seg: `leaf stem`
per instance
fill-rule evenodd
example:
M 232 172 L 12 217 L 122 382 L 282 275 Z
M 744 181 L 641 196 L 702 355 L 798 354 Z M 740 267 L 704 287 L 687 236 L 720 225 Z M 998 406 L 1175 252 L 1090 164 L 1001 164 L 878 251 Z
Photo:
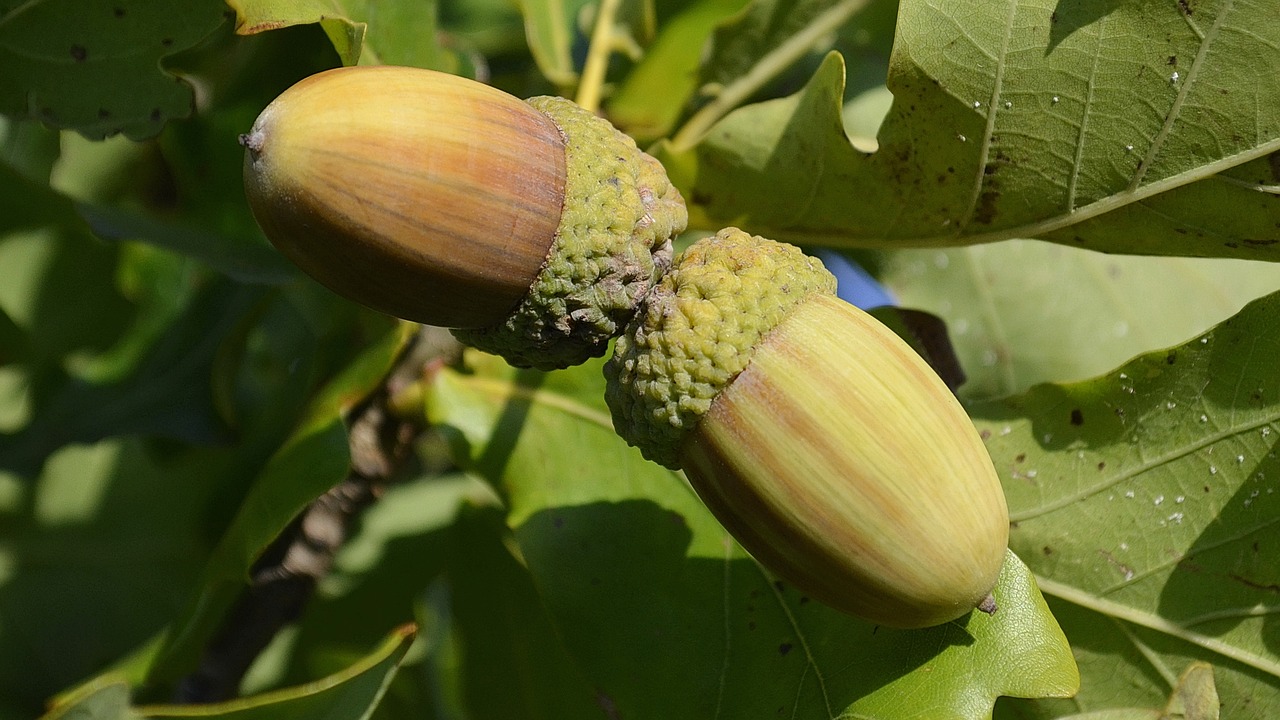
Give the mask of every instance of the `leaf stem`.
M 780 74 L 806 53 L 824 36 L 842 25 L 852 14 L 865 6 L 869 0 L 843 0 L 822 13 L 810 24 L 763 56 L 744 74 L 723 87 L 710 102 L 693 115 L 672 138 L 673 148 L 678 151 L 687 150 L 697 143 L 716 122 L 743 102 L 765 84 Z
M 583 108 L 593 113 L 598 112 L 609 58 L 617 45 L 614 35 L 614 24 L 621 0 L 601 0 L 596 16 L 589 48 L 577 94 L 576 103 Z

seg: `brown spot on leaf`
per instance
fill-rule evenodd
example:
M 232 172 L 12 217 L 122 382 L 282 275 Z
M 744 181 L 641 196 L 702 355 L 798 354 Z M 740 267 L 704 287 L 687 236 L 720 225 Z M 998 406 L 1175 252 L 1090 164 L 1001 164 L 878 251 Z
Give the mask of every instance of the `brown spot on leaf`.
M 778 650 L 780 655 L 785 656 L 790 652 L 793 647 L 791 643 L 784 643 L 786 642 L 780 644 Z
M 1075 426 L 1079 426 L 1083 424 L 1084 420 L 1082 410 L 1078 408 L 1073 408 L 1070 413 L 1070 423 Z
M 78 45 L 72 45 L 70 49 L 70 54 L 75 62 L 82 62 L 86 60 L 87 56 L 87 50 L 84 46 Z

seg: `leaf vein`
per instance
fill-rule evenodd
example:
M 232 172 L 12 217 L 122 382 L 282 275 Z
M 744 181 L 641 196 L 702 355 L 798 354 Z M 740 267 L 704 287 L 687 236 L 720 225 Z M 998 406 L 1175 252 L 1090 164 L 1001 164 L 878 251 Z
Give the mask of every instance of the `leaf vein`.
M 1199 35 L 1201 41 L 1196 56 L 1187 72 L 1185 79 L 1179 84 L 1177 93 L 1161 127 L 1152 141 L 1129 186 L 1129 190 L 1133 191 L 1139 186 L 1162 148 L 1176 122 L 1188 94 L 1200 75 L 1210 48 L 1216 38 L 1226 16 L 1231 12 L 1234 0 L 1226 0 L 1225 5 L 1217 15 L 1207 34 Z
M 1204 448 L 1228 438 L 1270 425 L 1280 418 L 1280 411 L 1257 421 L 1200 437 L 1196 442 L 1157 456 L 1149 460 L 1144 459 L 1135 467 L 1094 485 L 1076 491 L 1045 505 L 1020 512 L 1010 512 L 1010 521 L 1021 522 L 1043 516 L 1113 487 L 1124 481 L 1133 479 L 1142 474 L 1188 456 Z

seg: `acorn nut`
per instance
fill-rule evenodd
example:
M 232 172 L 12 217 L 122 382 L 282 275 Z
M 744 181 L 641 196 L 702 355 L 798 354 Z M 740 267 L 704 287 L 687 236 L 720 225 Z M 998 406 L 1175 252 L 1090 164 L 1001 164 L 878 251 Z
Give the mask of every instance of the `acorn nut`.
M 819 262 L 791 246 L 728 229 L 698 242 L 684 252 L 638 310 L 606 366 L 607 398 L 617 431 L 648 458 L 686 474 L 692 486 L 721 523 L 762 564 L 810 596 L 837 609 L 890 627 L 917 628 L 948 622 L 977 608 L 995 612 L 991 593 L 1004 560 L 1008 537 L 1008 511 L 999 481 L 983 443 L 958 401 L 928 365 L 902 340 L 870 316 L 834 296 L 835 280 Z
M 576 364 L 602 353 L 671 262 L 671 239 L 686 227 L 687 209 L 659 163 L 605 121 L 561 98 L 541 97 L 523 101 L 480 83 L 430 70 L 377 66 L 334 69 L 301 80 L 266 107 L 241 142 L 247 149 L 244 168 L 246 194 L 255 218 L 273 244 L 304 271 L 336 293 L 385 313 L 413 321 L 453 328 L 462 341 L 501 355 L 514 365 L 550 369 Z

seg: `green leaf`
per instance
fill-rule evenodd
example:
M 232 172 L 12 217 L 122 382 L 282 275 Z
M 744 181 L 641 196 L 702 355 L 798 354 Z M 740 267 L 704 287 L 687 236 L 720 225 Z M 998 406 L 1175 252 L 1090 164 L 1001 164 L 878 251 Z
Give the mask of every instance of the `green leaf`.
M 182 606 L 199 575 L 198 568 L 209 550 L 203 522 L 221 486 L 217 474 L 207 472 L 208 455 L 161 453 L 144 441 L 134 438 L 114 438 L 96 443 L 70 445 L 54 453 L 33 483 L 0 472 L 0 619 L 0 698 L 25 710 L 18 717 L 33 717 L 49 696 L 102 670 L 104 665 L 134 650 L 157 632 Z
M 562 88 L 570 88 L 577 82 L 578 70 L 572 53 L 579 38 L 577 23 L 579 13 L 589 4 L 589 0 L 518 0 L 525 24 L 526 37 L 529 49 L 539 69 L 548 80 Z
M 745 5 L 745 10 L 715 31 L 709 57 L 703 63 L 700 75 L 702 84 L 721 88 L 757 70 L 762 63 L 769 62 L 770 54 L 788 42 L 809 33 L 826 34 L 836 27 L 852 12 L 866 4 L 866 0 L 758 0 Z M 824 22 L 822 17 L 833 10 L 842 11 L 831 20 Z
M 1223 259 L 1149 258 L 1109 255 L 1033 241 L 1012 241 L 961 249 L 904 251 L 886 254 L 879 276 L 902 305 L 928 310 L 944 318 L 969 380 L 960 392 L 969 401 L 1021 392 L 1040 382 L 1082 380 L 1110 370 L 1137 354 L 1179 343 L 1239 311 L 1248 301 L 1280 288 L 1280 275 L 1270 263 Z
M 378 501 L 362 513 L 354 533 L 336 554 L 332 571 L 317 588 L 280 657 L 268 668 L 270 649 L 258 660 L 244 686 L 246 691 L 286 683 L 296 683 L 341 668 L 384 632 L 388 623 L 416 622 L 426 630 L 421 640 L 432 653 L 439 637 L 449 632 L 449 617 L 435 617 L 425 605 L 455 553 L 469 551 L 455 543 L 453 526 L 463 503 L 492 503 L 492 493 L 480 480 L 462 475 L 423 476 L 388 486 Z M 398 675 L 383 705 L 425 702 L 422 697 L 434 694 L 427 673 L 417 672 Z
M 378 704 L 415 638 L 417 629 L 411 624 L 397 629 L 374 651 L 344 670 L 312 683 L 227 702 L 203 705 L 165 706 L 144 706 L 137 709 L 144 718 L 224 718 L 228 720 L 288 720 L 292 718 L 307 719 L 320 717 L 338 720 L 362 720 L 369 717 Z
M 454 529 L 454 545 L 449 564 L 451 618 L 460 652 L 461 693 L 470 718 L 500 720 L 523 718 L 600 718 L 601 710 L 596 701 L 596 692 L 566 650 L 542 604 L 529 571 L 513 553 L 501 514 L 491 509 L 463 513 Z
M 931 630 L 910 632 L 878 628 L 827 609 L 773 578 L 734 543 L 678 475 L 647 462 L 613 434 L 603 399 L 599 363 L 552 374 L 514 371 L 483 355 L 471 354 L 472 373 L 438 372 L 430 390 L 429 417 L 450 427 L 462 456 L 506 495 L 510 523 L 536 585 L 569 650 L 598 691 L 601 706 L 621 717 L 740 717 L 767 712 L 799 717 L 834 716 L 846 709 L 863 717 L 986 718 L 997 695 L 1068 695 L 1075 690 L 1076 671 L 1065 642 L 1021 563 L 1011 555 L 995 593 L 1002 610 L 992 619 L 980 614 Z M 893 697 L 921 698 L 920 708 L 906 708 Z
M 50 370 L 38 361 L 56 359 L 57 353 L 42 354 L 27 371 L 44 383 L 36 386 L 29 423 L 13 434 L 0 434 L 0 466 L 25 475 L 37 473 L 45 458 L 65 444 L 91 442 L 116 435 L 133 434 L 176 438 L 195 443 L 208 443 L 225 438 L 225 427 L 214 409 L 210 377 L 223 340 L 234 330 L 261 293 L 214 283 L 172 317 L 162 317 L 164 324 L 153 335 L 145 327 L 138 332 L 149 345 L 137 350 L 137 359 L 127 352 L 119 377 L 100 382 L 80 377 L 50 377 Z M 82 300 L 66 311 L 69 317 L 60 324 L 74 336 L 94 329 L 93 316 L 82 318 L 86 302 Z M 31 324 L 32 334 L 38 337 L 57 315 L 46 307 L 44 316 L 37 316 Z M 89 284 L 81 272 L 62 279 L 70 286 Z M 46 293 L 60 286 L 58 273 L 52 273 L 52 281 L 41 286 Z M 88 307 L 102 311 L 102 300 Z M 74 299 L 76 295 L 54 294 L 62 299 Z M 110 278 L 94 276 L 99 281 Z
M 244 586 L 250 568 L 257 557 L 307 504 L 343 479 L 350 466 L 349 448 L 343 413 L 372 390 L 388 370 L 407 338 L 408 324 L 383 335 L 316 395 L 290 438 L 269 458 L 243 502 L 205 569 L 200 590 L 165 641 L 152 666 L 149 682 L 170 681 L 187 672 L 226 611 Z
M 109 675 L 100 678 L 78 690 L 73 694 L 61 699 L 49 712 L 41 716 L 41 720 L 134 720 L 141 717 L 130 708 L 130 692 L 127 683 L 121 679 Z
M 1203 659 L 1218 667 L 1218 691 L 1225 705 L 1250 709 L 1229 717 L 1274 717 L 1280 710 L 1280 636 L 1275 589 L 1280 583 L 1280 544 L 1274 540 L 1280 505 L 1280 462 L 1275 454 L 1280 434 L 1280 381 L 1273 364 L 1280 347 L 1280 293 L 1251 303 L 1233 317 L 1184 345 L 1144 355 L 1101 377 L 1079 383 L 1037 386 L 1024 394 L 972 408 L 1006 490 L 1013 524 L 1010 545 L 1026 561 L 1046 593 L 1081 609 L 1062 621 L 1080 653 L 1097 653 L 1097 659 L 1081 659 L 1087 695 L 1091 679 L 1149 675 L 1152 662 L 1181 667 L 1190 659 Z M 1174 683 L 1153 689 L 1162 697 Z
M 97 236 L 107 240 L 135 240 L 145 242 L 198 260 L 236 280 L 247 283 L 278 284 L 298 278 L 298 271 L 270 246 L 256 239 L 222 233 L 204 227 L 163 220 L 111 206 L 77 203 L 77 211 Z
M 157 134 L 168 119 L 188 117 L 194 109 L 194 91 L 187 82 L 163 70 L 162 61 L 170 55 L 197 45 L 224 24 L 226 8 L 222 0 L 194 0 L 177 4 L 156 0 L 126 0 L 83 2 L 79 0 L 44 0 L 30 3 L 10 0 L 0 4 L 0 65 L 7 69 L 0 77 L 0 113 L 17 118 L 33 118 L 57 128 L 73 129 L 93 139 L 122 133 L 137 140 Z
M 1280 204 L 1274 203 L 1278 179 L 1268 156 L 1280 149 L 1280 53 L 1280 20 L 1260 5 L 1245 3 L 1077 3 L 1056 7 L 1026 2 L 945 4 L 903 0 L 887 82 L 896 99 L 879 133 L 879 149 L 869 156 L 853 149 L 840 127 L 844 68 L 839 56 L 831 56 L 797 95 L 740 109 L 720 122 L 694 147 L 667 146 L 660 155 L 694 206 L 693 220 L 706 229 L 734 222 L 763 235 L 800 242 L 865 247 L 962 245 L 1009 238 L 1032 237 L 1115 252 L 1275 259 L 1280 251 Z
M 393 64 L 452 71 L 458 64 L 441 45 L 437 32 L 437 5 L 435 0 L 226 0 L 236 13 L 236 33 L 250 35 L 289 26 L 318 23 L 332 42 L 344 65 L 369 64 Z
M 662 25 L 656 39 L 609 100 L 607 108 L 609 119 L 622 130 L 642 142 L 665 136 L 675 124 L 698 85 L 698 68 L 712 31 L 746 6 L 748 0 L 701 0 L 689 4 L 677 15 Z

